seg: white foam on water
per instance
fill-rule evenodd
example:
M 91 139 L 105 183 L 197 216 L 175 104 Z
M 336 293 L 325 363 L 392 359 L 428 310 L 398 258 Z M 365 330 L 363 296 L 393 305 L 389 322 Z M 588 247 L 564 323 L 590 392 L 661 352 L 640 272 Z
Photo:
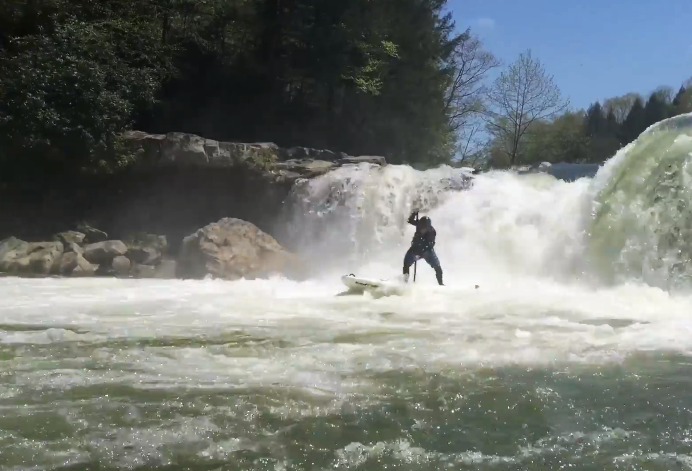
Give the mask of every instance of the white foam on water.
M 671 295 L 658 289 L 637 285 L 598 290 L 545 281 L 515 279 L 484 283 L 478 290 L 419 285 L 402 296 L 375 298 L 364 296 L 334 296 L 342 289 L 333 283 L 276 280 L 229 282 L 216 281 L 24 280 L 5 278 L 0 283 L 0 295 L 5 300 L 9 290 L 20 303 L 0 306 L 0 316 L 4 324 L 47 327 L 42 331 L 4 331 L 0 344 L 61 345 L 87 341 L 101 347 L 84 359 L 70 359 L 70 363 L 54 369 L 22 369 L 23 358 L 15 359 L 15 386 L 56 387 L 118 383 L 150 388 L 232 388 L 259 386 L 297 387 L 318 394 L 342 394 L 370 388 L 367 375 L 394 370 L 424 370 L 428 372 L 512 364 L 543 365 L 555 362 L 601 363 L 621 360 L 634 351 L 667 350 L 692 353 L 692 298 Z M 109 347 L 109 342 L 119 339 L 219 340 L 204 348 L 185 346 L 138 345 Z M 121 369 L 89 371 L 79 369 L 79 362 L 121 365 Z
M 16 370 L 16 383 L 58 385 L 75 381 L 89 384 L 118 381 L 144 387 L 237 387 L 270 385 L 302 387 L 317 394 L 346 392 L 368 387 L 368 374 L 401 369 L 434 371 L 511 364 L 587 363 L 618 362 L 637 351 L 658 350 L 692 353 L 692 296 L 687 292 L 672 293 L 645 284 L 635 276 L 616 284 L 601 282 L 585 258 L 591 235 L 595 198 L 607 187 L 632 148 L 623 149 L 595 178 L 566 183 L 547 175 L 520 176 L 509 172 L 492 172 L 470 179 L 466 171 L 445 167 L 420 173 L 406 166 L 348 166 L 297 186 L 287 207 L 286 238 L 309 264 L 312 277 L 302 283 L 279 278 L 251 281 L 172 281 L 93 279 L 0 279 L 0 325 L 0 344 L 34 346 L 85 342 L 100 346 L 94 356 L 80 360 L 130 366 L 130 370 L 68 375 L 61 378 L 40 371 Z M 413 208 L 431 217 L 437 232 L 436 250 L 443 266 L 447 287 L 437 287 L 432 269 L 423 260 L 417 264 L 417 282 L 387 296 L 336 296 L 345 289 L 338 278 L 350 272 L 364 277 L 396 279 L 415 228 L 405 222 Z M 109 348 L 114 339 L 170 339 L 171 347 L 145 343 Z M 207 342 L 205 348 L 175 341 L 196 340 Z M 19 368 L 26 359 L 16 357 L 14 367 Z

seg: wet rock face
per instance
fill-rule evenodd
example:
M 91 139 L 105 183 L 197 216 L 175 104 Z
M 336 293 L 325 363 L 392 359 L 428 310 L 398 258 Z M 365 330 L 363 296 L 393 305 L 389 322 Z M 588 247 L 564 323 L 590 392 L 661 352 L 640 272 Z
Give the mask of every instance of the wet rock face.
M 235 217 L 252 223 L 266 232 L 275 233 L 275 223 L 294 184 L 301 179 L 311 179 L 340 168 L 366 163 L 376 166 L 386 166 L 386 158 L 379 156 L 353 156 L 329 150 L 300 147 L 283 148 L 273 143 L 249 143 L 225 142 L 185 133 L 151 134 L 137 131 L 123 133 L 124 143 L 133 156 L 133 165 L 125 171 L 107 175 L 83 175 L 66 185 L 57 187 L 48 192 L 37 189 L 30 196 L 19 190 L 0 190 L 0 200 L 15 201 L 13 205 L 0 205 L 0 238 L 16 236 L 24 240 L 50 240 L 55 233 L 67 253 L 85 245 L 119 239 L 129 246 L 125 236 L 140 230 L 167 236 L 171 253 L 177 253 L 182 239 L 199 228 L 225 217 Z M 144 264 L 157 261 L 156 256 L 137 254 Z M 71 227 L 62 227 L 68 221 Z
M 385 158 L 380 156 L 350 156 L 344 153 L 303 147 L 282 148 L 272 143 L 244 143 L 224 142 L 184 133 L 152 134 L 132 130 L 122 136 L 134 155 L 134 165 L 126 171 L 77 179 L 67 188 L 59 188 L 38 203 L 28 202 L 10 211 L 0 207 L 0 220 L 12 221 L 0 236 L 18 235 L 27 240 L 53 240 L 44 248 L 50 255 L 41 263 L 42 255 L 36 254 L 25 260 L 15 253 L 0 266 L 0 271 L 27 271 L 38 274 L 47 272 L 73 276 L 78 273 L 113 276 L 154 277 L 170 278 L 173 272 L 187 272 L 172 259 L 181 251 L 181 241 L 199 228 L 229 216 L 250 223 L 264 234 L 281 234 L 276 226 L 285 202 L 296 182 L 313 179 L 336 169 L 368 164 L 375 168 L 387 165 Z M 218 275 L 232 279 L 242 276 L 261 276 L 272 265 L 288 264 L 285 252 L 263 248 L 254 255 L 247 249 L 229 256 L 229 246 L 222 245 L 218 257 L 222 266 Z M 116 271 L 112 262 L 118 257 L 125 257 L 131 263 L 126 275 L 122 259 Z M 153 233 L 150 238 L 127 236 L 142 230 Z M 242 268 L 231 268 L 230 256 Z M 63 221 L 75 221 L 71 227 L 62 227 Z M 239 237 L 232 246 L 239 248 Z M 274 268 L 275 272 L 283 272 L 284 268 Z M 61 263 L 62 255 L 71 254 Z M 204 273 L 215 272 L 206 267 Z
M 303 147 L 281 148 L 273 143 L 246 143 L 224 142 L 208 139 L 192 134 L 174 132 L 166 134 L 150 134 L 139 131 L 130 131 L 123 135 L 124 139 L 139 157 L 138 161 L 142 167 L 215 168 L 230 168 L 243 169 L 262 174 L 268 178 L 280 181 L 314 177 L 344 165 L 367 162 L 383 166 L 387 163 L 383 156 L 350 156 L 344 153 Z

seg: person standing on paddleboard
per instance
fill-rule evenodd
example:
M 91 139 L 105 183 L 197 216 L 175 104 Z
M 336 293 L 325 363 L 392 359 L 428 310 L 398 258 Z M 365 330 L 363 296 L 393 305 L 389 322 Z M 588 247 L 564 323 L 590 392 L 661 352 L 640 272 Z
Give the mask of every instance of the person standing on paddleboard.
M 435 271 L 438 284 L 443 286 L 442 275 L 442 269 L 434 248 L 436 236 L 436 232 L 432 225 L 429 217 L 423 217 L 418 220 L 418 212 L 414 211 L 408 219 L 409 224 L 416 226 L 416 231 L 413 238 L 412 243 L 404 258 L 403 269 L 404 281 L 408 282 L 410 266 L 418 259 L 423 258 Z

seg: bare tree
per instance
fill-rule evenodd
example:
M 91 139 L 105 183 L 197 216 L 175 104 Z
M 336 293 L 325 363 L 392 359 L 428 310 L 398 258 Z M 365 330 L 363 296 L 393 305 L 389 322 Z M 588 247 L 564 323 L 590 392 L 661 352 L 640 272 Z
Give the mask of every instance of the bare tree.
M 562 98 L 559 88 L 555 85 L 552 75 L 548 75 L 539 60 L 532 57 L 530 49 L 524 53 L 497 78 L 488 95 L 489 101 L 492 107 L 486 114 L 490 132 L 500 138 L 499 142 L 505 143 L 503 151 L 508 155 L 510 166 L 515 164 L 520 146 L 530 126 L 537 121 L 550 119 L 569 107 L 569 101 Z
M 666 104 L 670 104 L 675 96 L 676 92 L 672 87 L 666 85 L 657 87 L 653 94 L 655 94 L 659 100 Z
M 480 119 L 474 119 L 472 123 L 464 127 L 458 134 L 458 145 L 455 160 L 458 164 L 462 164 L 470 166 L 475 166 L 481 160 L 483 160 L 489 146 L 490 142 L 488 135 L 484 128 L 483 123 Z
M 606 114 L 610 113 L 612 111 L 618 123 L 623 123 L 637 98 L 644 99 L 637 93 L 629 93 L 624 95 L 607 99 L 602 106 Z
M 467 29 L 455 49 L 450 60 L 450 65 L 453 71 L 453 78 L 447 90 L 446 101 L 446 110 L 448 114 L 450 126 L 455 132 L 466 134 L 472 132 L 467 127 L 476 127 L 474 121 L 485 108 L 485 98 L 487 94 L 487 87 L 485 83 L 489 72 L 500 65 L 500 61 L 491 53 L 485 50 L 481 41 Z M 466 140 L 469 136 L 459 136 Z

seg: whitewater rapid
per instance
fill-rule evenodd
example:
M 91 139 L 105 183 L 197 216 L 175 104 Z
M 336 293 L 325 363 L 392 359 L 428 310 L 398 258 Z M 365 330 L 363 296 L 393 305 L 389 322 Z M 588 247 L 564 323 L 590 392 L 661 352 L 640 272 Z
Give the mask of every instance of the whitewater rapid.
M 405 166 L 348 166 L 296 185 L 277 235 L 304 259 L 310 275 L 302 281 L 284 279 L 226 281 L 0 278 L 0 469 L 218 469 L 284 471 L 348 469 L 525 469 L 679 469 L 692 467 L 691 421 L 692 292 L 687 285 L 687 207 L 692 207 L 688 171 L 692 140 L 681 136 L 691 127 L 681 118 L 650 130 L 636 143 L 620 151 L 593 177 L 565 183 L 548 175 L 526 175 L 497 171 L 471 177 L 466 170 L 446 167 L 420 172 Z M 432 269 L 420 261 L 416 280 L 397 292 L 344 296 L 340 277 L 348 273 L 396 280 L 414 229 L 405 222 L 414 208 L 431 217 L 438 234 L 436 249 L 444 270 L 446 287 L 437 286 Z
M 329 383 L 329 376 L 363 367 L 440 369 L 495 364 L 614 360 L 638 350 L 673 350 L 688 353 L 692 340 L 689 335 L 692 293 L 670 292 L 646 283 L 646 276 L 633 276 L 615 283 L 601 276 L 591 258 L 595 216 L 613 179 L 631 159 L 634 144 L 622 150 L 594 177 L 565 182 L 546 174 L 521 175 L 498 170 L 474 176 L 465 169 L 442 167 L 422 172 L 396 164 L 382 168 L 369 164 L 346 166 L 315 179 L 299 182 L 286 204 L 282 240 L 288 241 L 310 268 L 309 280 L 301 282 L 284 279 L 225 281 L 160 281 L 93 279 L 0 279 L 0 317 L 4 326 L 26 325 L 31 331 L 13 328 L 0 332 L 0 343 L 87 341 L 97 343 L 113 339 L 180 338 L 220 339 L 237 331 L 278 342 L 317 344 L 309 349 L 298 348 L 287 358 L 281 349 L 261 360 L 266 374 L 244 369 L 245 360 L 209 355 L 198 359 L 196 349 L 178 350 L 174 362 L 159 363 L 159 355 L 140 359 L 153 379 L 180 374 L 180 368 L 166 369 L 179 361 L 198 372 L 190 381 L 216 377 L 215 381 L 240 382 L 299 379 L 301 369 L 314 371 L 315 384 Z M 417 264 L 417 280 L 395 295 L 341 296 L 345 290 L 339 278 L 347 273 L 399 282 L 402 260 L 415 229 L 405 221 L 413 209 L 429 216 L 437 232 L 436 252 L 442 264 L 446 287 L 437 287 L 433 271 L 423 260 Z M 367 332 L 368 342 L 354 344 L 334 340 L 353 337 Z M 229 369 L 243 377 L 229 377 Z M 652 142 L 641 139 L 650 151 Z M 664 135 L 667 144 L 676 140 Z M 608 216 L 616 222 L 619 213 Z
M 30 326 L 29 333 L 15 328 L 0 332 L 0 343 L 86 341 L 98 343 L 113 338 L 169 338 L 197 336 L 208 339 L 239 331 L 280 342 L 315 343 L 310 349 L 297 348 L 295 355 L 267 356 L 261 364 L 273 365 L 266 374 L 246 373 L 243 380 L 303 378 L 297 371 L 314 368 L 318 385 L 332 374 L 380 364 L 430 369 L 511 362 L 600 361 L 617 358 L 639 349 L 688 351 L 692 343 L 689 333 L 692 296 L 689 292 L 671 292 L 647 283 L 647 278 L 632 272 L 616 283 L 601 275 L 593 261 L 595 235 L 603 234 L 603 208 L 620 204 L 618 212 L 606 213 L 612 228 L 625 211 L 623 190 L 610 200 L 614 182 L 637 156 L 680 149 L 680 130 L 688 130 L 684 116 L 652 127 L 637 142 L 621 150 L 595 177 L 566 182 L 545 174 L 523 175 L 499 170 L 473 176 L 465 169 L 442 167 L 422 172 L 394 164 L 382 168 L 369 164 L 346 166 L 318 178 L 299 182 L 287 202 L 282 236 L 311 268 L 309 279 L 300 283 L 280 278 L 250 281 L 136 281 L 101 279 L 0 279 L 0 317 L 3 325 Z M 416 280 L 395 296 L 344 296 L 340 276 L 348 274 L 399 281 L 403 256 L 415 229 L 405 222 L 413 209 L 430 216 L 437 233 L 436 250 L 444 271 L 445 287 L 437 287 L 432 268 L 419 261 Z M 206 376 L 232 382 L 228 370 L 243 371 L 244 360 L 215 357 L 183 359 L 187 355 L 199 355 L 194 350 L 178 350 L 177 360 Z M 152 377 L 167 376 L 155 356 L 142 359 Z M 367 332 L 368 342 L 355 344 L 334 341 Z M 657 160 L 650 157 L 648 172 Z M 639 200 L 638 211 L 648 211 Z
M 617 361 L 638 350 L 691 352 L 692 343 L 691 297 L 676 297 L 658 289 L 633 284 L 598 291 L 556 283 L 521 280 L 483 284 L 480 289 L 415 285 L 402 295 L 377 298 L 369 296 L 334 296 L 343 289 L 335 282 L 294 282 L 282 279 L 229 283 L 221 281 L 25 280 L 4 279 L 0 285 L 0 296 L 13 302 L 0 307 L 3 324 L 14 328 L 0 332 L 0 343 L 33 345 L 89 342 L 98 354 L 100 345 L 118 340 L 134 342 L 144 339 L 175 343 L 176 339 L 222 343 L 240 332 L 249 339 L 263 339 L 238 358 L 190 347 L 170 350 L 153 346 L 141 350 L 114 352 L 108 362 L 136 363 L 138 371 L 129 380 L 150 385 L 243 385 L 272 382 L 328 389 L 336 376 L 376 371 L 423 368 L 427 372 L 513 364 L 545 364 L 568 361 L 594 363 Z M 117 372 L 87 380 L 91 383 L 117 378 L 124 381 Z M 29 374 L 41 383 L 51 384 L 55 377 Z

